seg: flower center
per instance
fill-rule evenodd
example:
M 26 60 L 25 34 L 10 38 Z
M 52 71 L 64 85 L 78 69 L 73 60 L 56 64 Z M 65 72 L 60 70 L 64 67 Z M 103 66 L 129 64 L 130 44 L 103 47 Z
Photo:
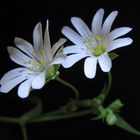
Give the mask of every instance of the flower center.
M 32 71 L 33 70 L 39 70 L 44 69 L 45 66 L 46 68 L 47 62 L 45 60 L 45 56 L 46 52 L 43 50 L 42 50 L 38 52 L 40 54 L 36 56 L 38 57 L 34 57 L 36 58 L 32 61 L 24 61 L 23 64 L 30 64 L 33 66 L 27 68 Z
M 101 55 L 105 52 L 106 48 L 105 50 L 105 45 L 101 38 L 102 37 L 100 37 L 96 35 L 96 36 L 93 34 L 91 34 L 90 37 L 90 41 L 85 40 L 84 39 L 83 44 L 87 46 L 87 50 L 90 51 L 93 55 L 97 57 Z

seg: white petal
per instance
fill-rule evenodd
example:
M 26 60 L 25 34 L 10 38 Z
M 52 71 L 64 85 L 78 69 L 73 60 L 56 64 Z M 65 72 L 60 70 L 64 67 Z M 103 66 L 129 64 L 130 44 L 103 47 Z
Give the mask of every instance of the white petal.
M 43 48 L 42 49 L 43 45 L 42 32 L 42 26 L 40 22 L 35 26 L 33 33 L 33 39 L 34 47 L 36 51 L 44 49 Z
M 53 45 L 52 50 L 52 56 L 54 56 L 56 52 L 66 41 L 66 39 L 62 38 L 60 40 Z
M 75 53 L 79 53 L 83 51 L 84 51 L 83 45 L 74 45 L 70 46 L 64 48 L 64 53 L 67 54 Z
M 112 63 L 110 58 L 107 53 L 106 53 L 102 54 L 102 55 L 98 57 L 98 61 L 100 66 L 102 70 L 102 71 L 107 72 L 109 72 L 112 66 Z
M 88 57 L 88 59 L 87 57 L 84 63 L 84 70 L 86 77 L 91 79 L 95 77 L 96 73 L 97 62 L 97 58 L 92 57 Z
M 132 30 L 132 28 L 126 27 L 123 27 L 115 29 L 112 31 L 111 32 L 108 37 L 109 39 L 113 40 L 121 36 L 126 34 Z
M 31 83 L 32 79 L 29 79 L 20 84 L 19 88 L 18 89 L 18 95 L 20 98 L 24 98 L 28 97 L 31 87 Z
M 84 39 L 84 40 L 89 41 L 87 40 L 91 40 L 90 36 L 92 33 L 91 32 L 87 26 L 82 19 L 81 19 L 77 17 L 73 17 L 72 16 L 71 21 L 74 26 Z
M 30 43 L 23 39 L 16 37 L 14 41 L 17 47 L 25 53 L 31 57 L 32 56 L 34 51 L 33 48 L 33 47 Z
M 35 76 L 32 82 L 32 88 L 35 89 L 40 89 L 44 86 L 45 82 L 45 71 L 39 74 L 40 75 Z
M 24 75 L 17 77 L 11 80 L 6 82 L 6 83 L 1 85 L 0 92 L 7 93 L 20 83 L 25 80 L 29 78 L 30 77 L 28 77 Z
M 99 9 L 96 13 L 94 17 L 93 16 L 92 25 L 92 30 L 93 34 L 98 35 L 99 35 L 101 34 L 101 30 L 102 22 L 104 14 L 104 10 L 103 9 Z
M 83 40 L 82 37 L 70 28 L 66 26 L 62 28 L 62 32 L 67 38 L 73 42 L 73 43 L 78 45 L 79 44 L 83 44 Z
M 19 50 L 13 47 L 8 47 L 7 50 L 8 48 L 8 52 L 10 56 L 11 60 L 18 64 L 24 66 L 29 67 L 33 66 L 28 62 L 32 62 L 33 60 L 31 58 L 24 54 Z
M 131 38 L 119 38 L 121 39 L 117 39 L 113 41 L 112 42 L 110 45 L 110 46 L 107 51 L 109 52 L 118 48 L 126 46 L 131 44 L 133 41 Z
M 60 55 L 58 55 L 56 56 L 51 64 L 51 65 L 56 64 L 62 64 L 62 61 L 63 63 L 66 58 L 66 55 L 62 54 Z
M 11 70 L 5 74 L 4 75 L 0 81 L 0 84 L 4 84 L 10 80 L 11 80 L 24 74 L 25 75 L 26 74 L 27 76 L 27 74 L 32 72 L 30 71 L 29 71 L 25 68 L 18 68 Z
M 111 13 L 106 19 L 103 25 L 102 29 L 102 33 L 105 35 L 109 33 L 111 29 L 113 23 L 118 13 L 117 11 L 115 11 L 111 12 Z
M 87 56 L 88 55 L 82 54 L 72 54 L 74 55 L 70 55 L 66 57 L 66 59 L 62 64 L 64 68 L 68 68 L 72 66 L 77 62 L 83 58 Z
M 50 62 L 52 59 L 51 46 L 50 42 L 49 29 L 49 22 L 47 19 L 46 26 L 46 27 L 44 35 L 44 50 L 46 53 L 47 60 L 48 58 Z

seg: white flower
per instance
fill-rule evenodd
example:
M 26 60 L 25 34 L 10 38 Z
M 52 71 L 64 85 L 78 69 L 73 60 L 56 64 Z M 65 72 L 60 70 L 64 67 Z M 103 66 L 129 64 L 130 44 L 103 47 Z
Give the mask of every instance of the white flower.
M 86 58 L 84 64 L 84 71 L 87 78 L 94 78 L 96 73 L 96 66 L 98 62 L 103 72 L 109 72 L 112 66 L 112 63 L 110 58 L 108 54 L 111 51 L 121 47 L 126 46 L 132 43 L 132 39 L 128 37 L 126 38 L 117 38 L 131 31 L 131 28 L 127 27 L 123 27 L 115 29 L 111 32 L 111 27 L 118 13 L 119 12 L 115 11 L 111 12 L 104 22 L 103 24 L 104 9 L 99 9 L 93 18 L 92 22 L 91 31 L 86 25 L 83 20 L 77 17 L 73 17 L 71 18 L 71 22 L 78 32 L 79 33 L 77 33 L 67 26 L 63 27 L 62 32 L 68 39 L 72 41 L 75 45 L 69 46 L 65 48 L 64 49 L 64 53 L 68 55 L 66 59 L 62 65 L 66 68 L 68 68 L 83 58 Z
M 48 26 L 48 22 L 47 20 L 46 28 L 44 36 L 44 42 L 43 40 L 42 31 L 42 27 L 41 23 L 38 23 L 35 27 L 34 31 L 33 32 L 33 45 L 32 45 L 28 42 L 20 38 L 15 38 L 15 43 L 17 47 L 17 48 L 12 47 L 8 47 L 8 50 L 11 60 L 20 65 L 24 67 L 17 68 L 10 71 L 6 73 L 3 77 L 0 82 L 1 88 L 0 86 L 0 91 L 4 93 L 7 93 L 17 85 L 20 84 L 18 88 L 18 96 L 22 98 L 24 98 L 28 96 L 31 89 L 39 89 L 43 87 L 47 79 L 56 74 L 57 70 L 55 64 L 61 64 L 64 60 L 66 56 L 65 55 L 60 48 L 66 40 L 65 39 L 61 39 L 53 45 L 52 49 L 51 47 Z

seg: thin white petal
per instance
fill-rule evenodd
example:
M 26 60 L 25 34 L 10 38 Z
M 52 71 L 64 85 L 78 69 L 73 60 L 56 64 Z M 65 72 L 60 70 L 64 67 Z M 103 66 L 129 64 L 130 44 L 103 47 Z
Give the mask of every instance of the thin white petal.
M 1 85 L 0 91 L 4 93 L 7 93 L 20 83 L 25 80 L 29 78 L 28 77 L 24 75 L 17 77 L 11 80 L 6 82 L 5 84 Z
M 53 45 L 52 50 L 52 56 L 54 56 L 56 52 L 66 41 L 66 39 L 62 38 L 60 40 Z
M 97 58 L 92 57 L 88 57 L 88 59 L 87 57 L 84 63 L 84 70 L 86 77 L 91 79 L 95 77 L 96 73 L 97 62 Z
M 31 57 L 32 56 L 34 51 L 33 48 L 33 47 L 30 43 L 23 39 L 16 37 L 14 41 L 17 47 L 25 53 Z
M 64 68 L 68 68 L 72 66 L 77 62 L 83 58 L 87 56 L 88 55 L 82 54 L 72 54 L 74 55 L 70 55 L 66 57 L 66 59 L 62 64 Z
M 32 88 L 35 89 L 41 89 L 45 84 L 45 71 L 39 74 L 40 75 L 35 76 L 32 82 Z
M 37 51 L 43 49 L 40 47 L 43 47 L 43 43 L 42 34 L 42 26 L 40 22 L 35 26 L 33 33 L 33 39 L 35 50 Z
M 132 30 L 132 28 L 126 27 L 120 27 L 122 28 L 113 29 L 115 30 L 111 31 L 108 37 L 109 39 L 113 40 L 121 36 L 126 34 Z
M 11 80 L 24 74 L 25 76 L 25 74 L 27 75 L 32 72 L 30 71 L 25 68 L 16 68 L 12 70 L 11 70 L 5 74 L 4 75 L 0 81 L 0 84 L 4 84 L 10 80 Z
M 101 30 L 102 22 L 104 14 L 104 10 L 103 9 L 99 9 L 96 13 L 94 17 L 93 16 L 92 25 L 92 30 L 93 34 L 98 35 L 99 35 L 101 34 Z
M 19 88 L 18 89 L 18 95 L 20 98 L 24 98 L 28 97 L 31 87 L 31 83 L 32 79 L 29 79 L 20 84 Z
M 50 62 L 52 58 L 51 49 L 50 39 L 49 32 L 49 20 L 47 20 L 46 25 L 46 27 L 44 35 L 44 51 L 45 49 L 47 60 L 48 58 Z
M 118 48 L 126 46 L 131 44 L 133 41 L 131 38 L 119 38 L 121 39 L 117 39 L 113 41 L 112 42 L 110 45 L 110 46 L 107 51 L 109 52 Z
M 118 13 L 118 11 L 114 11 L 112 12 L 111 12 L 109 16 L 108 16 L 104 22 L 102 29 L 102 33 L 105 35 L 109 33 L 111 29 L 113 23 Z
M 77 44 L 82 44 L 83 42 L 83 41 L 82 37 L 70 28 L 66 26 L 62 28 L 62 32 L 67 38 L 73 42 L 73 43 L 79 45 Z
M 67 54 L 75 53 L 79 53 L 83 51 L 84 51 L 83 45 L 74 45 L 70 46 L 64 48 L 64 53 Z
M 102 70 L 102 71 L 107 72 L 109 72 L 112 66 L 112 62 L 110 58 L 107 53 L 106 53 L 102 54 L 102 55 L 98 57 L 98 61 L 100 66 Z
M 56 56 L 51 64 L 53 65 L 54 64 L 62 64 L 62 61 L 63 63 L 66 58 L 66 55 L 62 54 L 57 56 Z
M 29 67 L 33 66 L 28 62 L 32 62 L 33 60 L 31 58 L 24 54 L 19 50 L 13 47 L 8 47 L 7 50 L 8 48 L 8 52 L 10 56 L 11 60 L 18 64 L 24 66 Z
M 92 33 L 91 32 L 85 23 L 81 18 L 76 17 L 72 17 L 71 20 L 71 21 L 73 25 L 81 35 L 86 41 L 91 40 L 90 36 Z

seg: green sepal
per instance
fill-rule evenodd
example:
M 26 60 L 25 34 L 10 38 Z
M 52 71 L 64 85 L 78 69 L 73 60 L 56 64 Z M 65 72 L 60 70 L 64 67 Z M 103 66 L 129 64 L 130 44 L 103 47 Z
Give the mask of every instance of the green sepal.
M 59 71 L 58 71 L 60 67 L 60 65 L 58 64 L 55 65 L 54 64 L 50 71 L 49 75 L 49 79 L 53 80 L 57 77 L 59 76 Z
M 111 59 L 112 60 L 113 60 L 119 56 L 118 54 L 114 53 L 108 53 L 108 54 Z
M 114 112 L 118 112 L 123 106 L 123 105 L 120 99 L 116 99 L 115 101 L 110 104 L 107 108 L 110 109 Z
M 43 107 L 42 103 L 39 98 L 33 97 L 28 100 L 33 104 L 35 104 L 35 107 L 22 115 L 20 119 L 24 122 L 26 122 L 32 119 L 37 117 L 42 113 Z
M 140 132 L 133 127 L 129 124 L 118 114 L 116 114 L 117 120 L 115 124 L 117 126 L 127 131 L 136 135 L 139 135 L 140 137 Z
M 111 109 L 107 108 L 109 109 L 106 109 L 106 123 L 109 125 L 114 125 L 116 123 L 117 119 L 116 115 L 114 113 Z

